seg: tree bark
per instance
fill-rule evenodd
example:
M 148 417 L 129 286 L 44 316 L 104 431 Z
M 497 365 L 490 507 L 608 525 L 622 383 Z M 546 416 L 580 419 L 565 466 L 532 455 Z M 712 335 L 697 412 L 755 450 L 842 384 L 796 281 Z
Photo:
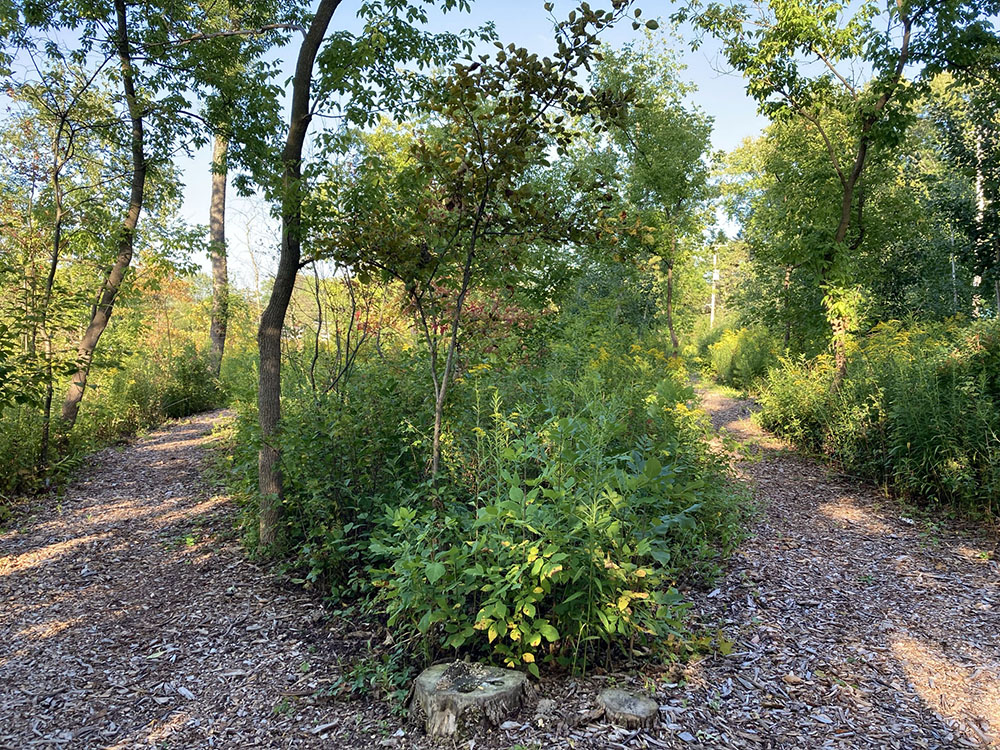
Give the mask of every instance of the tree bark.
M 210 353 L 210 360 L 214 376 L 219 377 L 227 333 L 229 287 L 228 282 L 227 251 L 225 233 L 225 221 L 228 142 L 227 136 L 216 134 L 214 140 L 212 170 L 212 187 L 209 222 L 210 240 L 210 254 L 212 270 L 213 290 L 210 331 L 211 348 Z
M 790 335 L 792 322 L 790 306 L 791 300 L 791 279 L 793 268 L 791 265 L 786 265 L 783 285 L 784 299 L 784 311 L 785 323 L 784 328 L 783 343 L 786 350 L 788 349 L 790 342 Z
M 666 298 L 665 309 L 669 334 L 673 349 L 673 356 L 679 356 L 679 341 L 675 331 L 673 316 L 673 273 L 674 263 L 673 258 L 666 261 Z M 672 244 L 672 252 L 676 250 L 676 238 Z
M 462 282 L 459 295 L 456 300 L 456 305 L 451 328 L 450 340 L 443 374 L 436 394 L 432 446 L 431 476 L 435 478 L 440 468 L 441 438 L 443 423 L 443 412 L 447 394 L 449 379 L 455 367 L 455 356 L 463 305 L 471 281 L 472 265 L 475 254 L 475 237 L 464 264 Z
M 101 336 L 109 323 L 120 286 L 132 260 L 135 234 L 142 208 L 146 174 L 146 162 L 144 152 L 144 136 L 143 113 L 136 95 L 133 64 L 128 33 L 126 6 L 124 0 L 115 0 L 116 24 L 116 43 L 129 119 L 131 124 L 131 149 L 132 171 L 128 211 L 119 232 L 117 257 L 110 271 L 106 276 L 94 307 L 90 321 L 78 347 L 77 369 L 66 395 L 61 412 L 61 430 L 67 434 L 75 423 L 86 387 L 93 356 Z
M 61 170 L 65 163 L 60 154 L 62 136 L 66 123 L 66 118 L 62 116 L 53 138 L 52 151 L 52 170 L 51 179 L 54 209 L 52 241 L 41 309 L 41 330 L 44 337 L 44 350 L 46 379 L 38 466 L 43 471 L 47 470 L 49 456 L 52 412 L 52 403 L 54 398 L 53 347 L 53 337 L 49 324 L 49 315 L 54 289 L 54 282 L 61 253 L 62 233 L 64 214 L 63 193 L 61 181 Z
M 301 257 L 301 164 L 302 152 L 311 117 L 310 104 L 313 69 L 316 57 L 332 17 L 341 0 L 321 0 L 300 48 L 292 84 L 292 100 L 288 133 L 282 155 L 282 236 L 278 267 L 269 301 L 261 317 L 258 333 L 259 360 L 258 418 L 262 441 L 258 459 L 258 477 L 260 498 L 259 519 L 259 545 L 261 549 L 271 549 L 279 546 L 283 491 L 280 463 L 281 456 L 276 437 L 281 414 L 281 336 Z

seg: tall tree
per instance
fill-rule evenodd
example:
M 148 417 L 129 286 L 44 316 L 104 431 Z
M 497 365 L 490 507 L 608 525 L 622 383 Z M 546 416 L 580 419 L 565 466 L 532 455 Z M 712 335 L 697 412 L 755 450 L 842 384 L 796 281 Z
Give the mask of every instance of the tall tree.
M 211 351 L 210 358 L 214 374 L 219 377 L 227 333 L 229 284 L 227 251 L 225 230 L 226 212 L 226 198 L 229 140 L 223 133 L 216 133 L 213 139 L 212 180 L 209 222 L 209 249 L 212 271 L 212 302 L 210 326 Z
M 281 158 L 282 170 L 281 214 L 281 247 L 279 263 L 268 303 L 261 317 L 258 335 L 260 360 L 258 394 L 259 425 L 262 439 L 258 462 L 260 500 L 259 523 L 259 543 L 264 548 L 272 547 L 278 541 L 282 494 L 279 452 L 275 440 L 281 412 L 281 337 L 285 316 L 293 290 L 301 259 L 302 153 L 312 115 L 311 93 L 315 61 L 333 15 L 341 0 L 321 0 L 299 49 L 292 85 L 292 97 L 288 132 Z
M 606 49 L 595 71 L 595 84 L 604 91 L 621 96 L 628 92 L 631 102 L 613 114 L 610 134 L 623 158 L 629 204 L 638 212 L 643 228 L 635 236 L 641 240 L 644 252 L 655 254 L 664 280 L 665 316 L 674 355 L 680 354 L 675 322 L 675 266 L 679 263 L 685 237 L 699 234 L 710 195 L 708 176 L 708 153 L 710 145 L 711 119 L 683 101 L 692 88 L 679 80 L 680 67 L 670 54 L 651 43 L 646 50 L 630 46 L 618 51 Z
M 451 34 L 430 35 L 417 27 L 427 22 L 426 8 L 435 4 L 430 0 L 415 6 L 403 0 L 364 3 L 358 14 L 365 20 L 363 31 L 357 36 L 342 32 L 333 36 L 323 50 L 324 37 L 339 0 L 322 0 L 301 44 L 292 85 L 292 103 L 288 131 L 281 157 L 281 183 L 276 192 L 282 218 L 281 250 L 277 272 L 269 301 L 262 315 L 258 335 L 260 362 L 258 386 L 258 418 L 262 441 L 258 459 L 258 479 L 260 495 L 259 544 L 264 550 L 280 544 L 283 492 L 277 436 L 281 413 L 281 336 L 298 269 L 312 260 L 302 261 L 302 207 L 308 177 L 303 169 L 302 152 L 313 113 L 325 105 L 337 106 L 348 123 L 370 123 L 382 105 L 394 111 L 407 102 L 414 77 L 400 74 L 397 64 L 410 60 L 422 65 L 446 62 L 467 41 Z M 469 8 L 468 0 L 440 0 L 442 9 Z M 338 133 L 328 133 L 323 141 L 335 148 L 341 137 Z M 314 101 L 314 66 L 318 61 L 321 73 L 316 81 Z
M 112 183 L 122 188 L 124 197 L 109 204 L 122 212 L 115 222 L 113 258 L 101 262 L 102 274 L 90 308 L 86 327 L 78 341 L 75 371 L 67 389 L 61 411 L 60 430 L 66 434 L 75 424 L 99 343 L 110 322 L 117 299 L 133 259 L 147 196 L 147 180 L 173 175 L 172 160 L 177 150 L 203 141 L 200 122 L 191 115 L 191 101 L 207 87 L 227 78 L 220 61 L 243 45 L 251 30 L 240 29 L 222 34 L 208 29 L 205 9 L 195 4 L 114 1 L 111 14 L 67 0 L 54 3 L 43 12 L 34 3 L 17 3 L 0 8 L 0 30 L 5 53 L 45 58 L 57 69 L 79 68 L 83 89 L 93 89 L 112 81 L 118 90 L 111 100 L 114 116 L 88 120 L 88 111 L 68 111 L 64 118 L 75 127 L 106 132 L 125 145 L 126 161 L 115 165 Z M 246 2 L 243 13 L 253 19 L 261 3 Z M 71 44 L 51 42 L 54 35 L 59 35 Z M 48 75 L 43 67 L 36 68 L 43 79 Z M 113 148 L 108 160 L 119 158 Z M 257 121 L 251 111 L 246 120 Z
M 114 44 L 119 66 L 128 119 L 131 127 L 131 175 L 128 208 L 119 228 L 118 251 L 115 260 L 104 280 L 89 323 L 78 347 L 78 366 L 64 399 L 61 414 L 63 432 L 72 429 L 77 417 L 89 374 L 95 349 L 110 320 L 117 295 L 133 257 L 134 239 L 142 208 L 147 172 L 145 145 L 145 128 L 143 106 L 138 98 L 128 15 L 125 0 L 115 0 Z

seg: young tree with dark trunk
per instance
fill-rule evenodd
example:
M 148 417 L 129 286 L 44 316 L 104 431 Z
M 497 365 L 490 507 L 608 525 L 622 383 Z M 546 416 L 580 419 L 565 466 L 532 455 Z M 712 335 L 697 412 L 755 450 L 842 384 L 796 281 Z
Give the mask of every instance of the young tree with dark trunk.
M 79 345 L 77 367 L 62 405 L 60 430 L 64 432 L 71 430 L 76 420 L 84 394 L 95 350 L 111 318 L 115 301 L 133 256 L 135 234 L 142 209 L 147 170 L 143 109 L 136 92 L 136 80 L 125 0 L 115 0 L 114 38 L 128 118 L 131 128 L 131 175 L 128 208 L 119 230 L 117 255 L 103 283 L 89 323 Z
M 363 6 L 361 14 L 366 26 L 358 36 L 340 34 L 321 50 L 332 17 L 340 0 L 321 0 L 300 46 L 292 87 L 292 101 L 288 130 L 281 156 L 281 183 L 276 192 L 282 219 L 281 248 L 274 284 L 258 330 L 260 361 L 258 385 L 258 421 L 262 440 L 258 458 L 259 512 L 259 546 L 265 550 L 280 547 L 283 491 L 278 436 L 281 414 L 281 340 L 285 318 L 298 271 L 315 258 L 303 259 L 303 199 L 307 192 L 302 154 L 313 113 L 336 96 L 343 98 L 337 103 L 346 122 L 362 124 L 372 122 L 376 111 L 386 107 L 391 112 L 403 108 L 413 93 L 408 90 L 414 78 L 400 75 L 396 64 L 411 60 L 421 65 L 445 63 L 462 47 L 469 48 L 471 41 L 452 34 L 430 35 L 414 25 L 427 23 L 426 8 L 435 4 L 430 0 L 416 6 L 400 0 Z M 442 0 L 437 4 L 445 10 L 469 8 L 468 0 Z M 337 149 L 338 137 L 328 132 L 326 143 Z M 314 82 L 314 68 L 318 60 L 323 73 Z
M 259 545 L 267 550 L 279 542 L 282 494 L 280 455 L 276 441 L 281 412 L 281 338 L 285 317 L 300 265 L 301 253 L 302 181 L 302 153 L 312 116 L 311 97 L 315 61 L 333 15 L 341 0 L 321 0 L 299 49 L 292 87 L 292 98 L 288 132 L 281 158 L 282 170 L 281 203 L 281 248 L 278 267 L 269 301 L 261 317 L 258 334 L 258 345 L 260 357 L 258 393 L 258 415 L 261 437 L 258 466 L 260 500 L 259 519 Z

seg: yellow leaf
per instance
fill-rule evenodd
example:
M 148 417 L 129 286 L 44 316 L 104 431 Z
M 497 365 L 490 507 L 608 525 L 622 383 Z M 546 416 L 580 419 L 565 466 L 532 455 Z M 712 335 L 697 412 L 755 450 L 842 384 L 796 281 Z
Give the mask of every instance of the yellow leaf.
M 523 653 L 522 660 L 526 663 L 535 663 L 535 658 L 533 654 L 529 652 Z

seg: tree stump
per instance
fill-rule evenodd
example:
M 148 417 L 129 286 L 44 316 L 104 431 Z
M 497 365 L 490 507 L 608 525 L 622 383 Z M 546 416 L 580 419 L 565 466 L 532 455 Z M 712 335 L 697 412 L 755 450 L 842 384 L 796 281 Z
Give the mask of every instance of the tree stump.
M 435 665 L 423 671 L 415 680 L 410 706 L 419 708 L 423 714 L 426 733 L 432 736 L 449 736 L 476 723 L 487 722 L 495 726 L 520 708 L 530 688 L 525 674 L 517 671 L 457 661 L 450 664 Z
M 648 697 L 639 695 L 617 688 L 607 688 L 599 694 L 597 701 L 599 708 L 603 709 L 607 721 L 617 726 L 631 730 L 654 726 L 660 711 L 657 703 Z

